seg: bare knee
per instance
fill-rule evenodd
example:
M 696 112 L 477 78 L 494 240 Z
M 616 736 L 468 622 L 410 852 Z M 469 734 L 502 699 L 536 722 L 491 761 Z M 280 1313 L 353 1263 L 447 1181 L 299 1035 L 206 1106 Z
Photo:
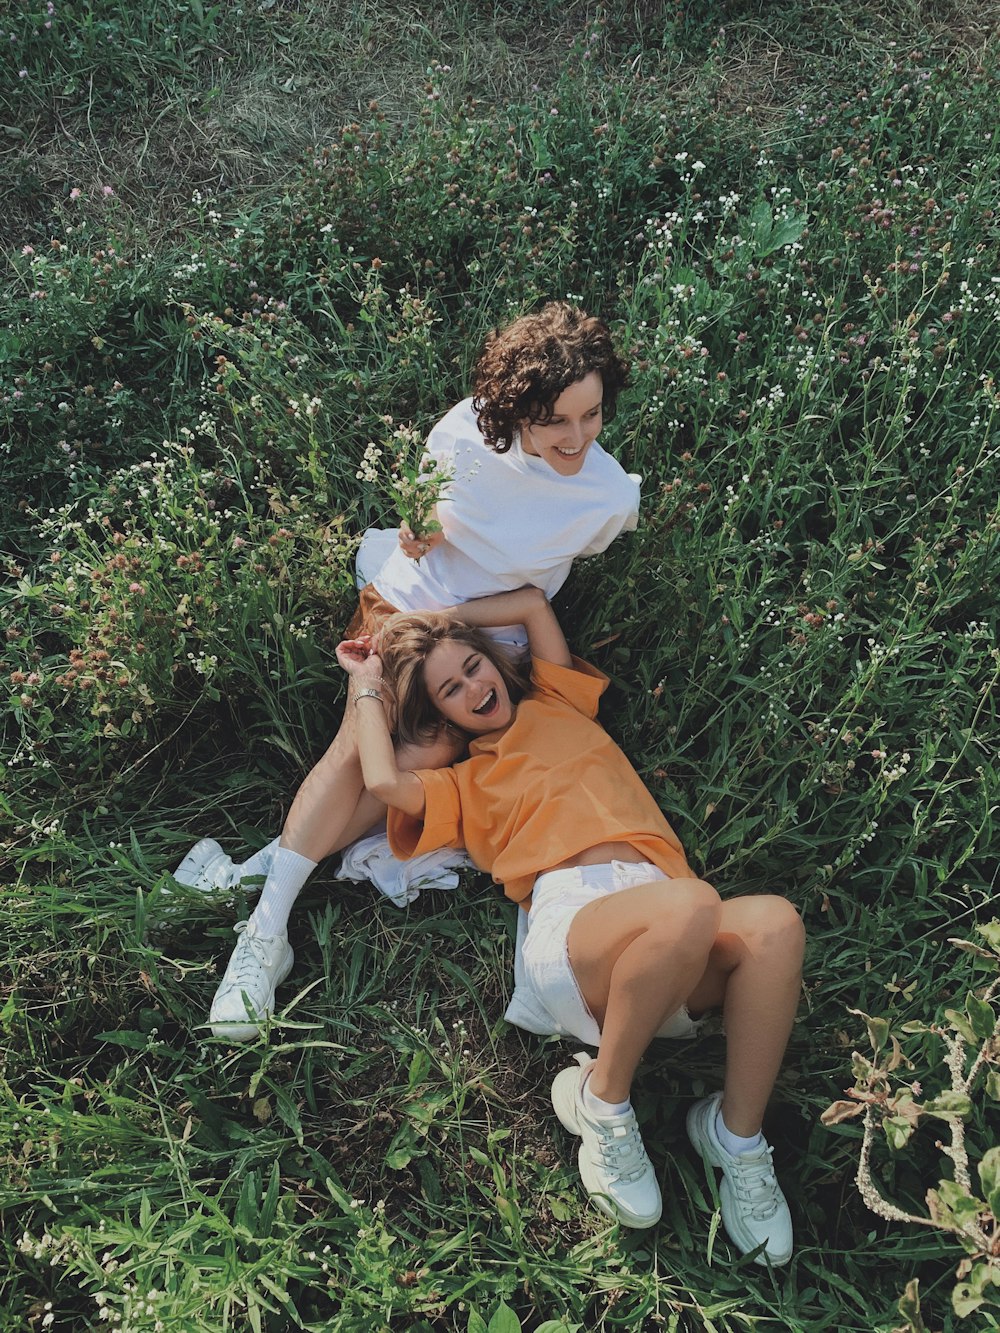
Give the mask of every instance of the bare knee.
M 663 881 L 660 896 L 662 911 L 649 926 L 654 935 L 661 935 L 668 940 L 672 951 L 679 949 L 690 954 L 692 958 L 707 956 L 718 934 L 723 905 L 715 888 L 706 882 L 694 878 Z
M 801 963 L 805 946 L 804 924 L 798 910 L 786 899 L 776 895 L 756 895 L 740 901 L 745 910 L 745 922 L 741 933 L 748 948 L 757 956 L 768 955 L 790 962 Z

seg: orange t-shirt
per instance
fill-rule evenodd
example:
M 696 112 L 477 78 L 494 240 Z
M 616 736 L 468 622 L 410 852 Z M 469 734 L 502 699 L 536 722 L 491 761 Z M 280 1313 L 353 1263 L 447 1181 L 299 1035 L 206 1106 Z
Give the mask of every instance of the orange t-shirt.
M 492 875 L 515 902 L 529 898 L 536 874 L 605 841 L 625 841 L 671 878 L 692 876 L 678 839 L 630 762 L 595 719 L 608 678 L 597 669 L 575 658 L 572 669 L 536 659 L 532 662 L 532 688 L 517 706 L 514 720 L 506 730 L 476 738 L 470 745 L 470 758 L 450 768 L 418 771 L 427 798 L 423 821 L 391 808 L 388 819 L 389 841 L 395 855 L 403 859 L 444 847 L 465 847 L 475 864 Z

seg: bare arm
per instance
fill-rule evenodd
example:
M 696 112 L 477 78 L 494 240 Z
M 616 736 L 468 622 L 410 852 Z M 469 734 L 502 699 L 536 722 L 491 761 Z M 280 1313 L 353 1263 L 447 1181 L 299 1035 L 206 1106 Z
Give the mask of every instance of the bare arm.
M 347 707 L 354 709 L 357 741 L 365 785 L 370 793 L 385 804 L 418 818 L 424 816 L 425 800 L 423 785 L 415 773 L 399 771 L 383 701 L 381 660 L 372 652 L 369 637 L 340 643 L 337 649 L 337 659 L 350 676 Z
M 482 628 L 520 623 L 526 627 L 532 657 L 566 667 L 572 666 L 572 657 L 557 618 L 545 594 L 538 588 L 527 586 L 514 591 L 474 600 L 449 608 L 448 614 L 467 624 Z

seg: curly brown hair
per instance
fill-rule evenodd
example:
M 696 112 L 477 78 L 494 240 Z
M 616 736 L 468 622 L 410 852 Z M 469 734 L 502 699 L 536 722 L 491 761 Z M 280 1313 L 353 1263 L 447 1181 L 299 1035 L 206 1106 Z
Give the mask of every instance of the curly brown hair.
M 602 321 L 566 301 L 553 301 L 488 336 L 473 373 L 473 405 L 485 442 L 499 454 L 508 451 L 523 420 L 543 425 L 551 418 L 555 401 L 565 389 L 595 370 L 603 380 L 603 416 L 606 421 L 614 417 L 619 391 L 628 383 L 629 365 L 616 352 L 609 329 Z
M 441 642 L 452 641 L 464 644 L 488 659 L 497 669 L 515 703 L 525 694 L 530 684 L 529 669 L 515 664 L 496 641 L 478 629 L 467 625 L 442 612 L 419 612 L 415 613 L 398 613 L 385 621 L 379 633 L 378 650 L 384 676 L 395 701 L 395 735 L 404 743 L 425 744 L 437 737 L 442 725 L 442 716 L 430 696 L 424 680 L 424 665 L 431 651 Z

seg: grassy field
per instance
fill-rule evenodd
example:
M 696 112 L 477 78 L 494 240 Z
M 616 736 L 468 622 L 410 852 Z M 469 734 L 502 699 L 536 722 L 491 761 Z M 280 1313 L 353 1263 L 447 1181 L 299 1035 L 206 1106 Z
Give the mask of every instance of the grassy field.
M 0 1024 L 0 1330 L 526 1330 L 945 1330 L 1000 1327 L 996 874 L 1000 368 L 1000 68 L 996 4 L 514 3 L 445 0 L 435 9 L 277 0 L 231 5 L 21 0 L 0 17 L 0 221 L 6 258 L 0 338 L 2 845 Z M 664 1220 L 653 1233 L 620 1232 L 587 1207 L 547 1089 L 571 1051 L 503 1024 L 515 912 L 481 876 L 401 911 L 323 867 L 292 917 L 297 967 L 267 1041 L 234 1049 L 209 1037 L 204 1017 L 245 904 L 181 889 L 168 874 L 195 837 L 215 835 L 233 852 L 267 842 L 338 719 L 345 687 L 332 651 L 353 604 L 353 553 L 365 525 L 392 520 L 388 488 L 358 476 L 367 444 L 431 423 L 462 394 L 483 332 L 543 298 L 568 296 L 609 317 L 636 370 L 603 443 L 645 480 L 641 529 L 575 570 L 557 605 L 573 646 L 613 677 L 603 718 L 661 802 L 697 868 L 727 893 L 779 890 L 800 906 L 811 938 L 801 1014 L 766 1124 L 799 1242 L 790 1267 L 773 1273 L 734 1260 L 683 1132 L 683 1111 L 721 1078 L 722 1038 L 650 1051 L 636 1083 L 635 1102 L 664 1191 Z

